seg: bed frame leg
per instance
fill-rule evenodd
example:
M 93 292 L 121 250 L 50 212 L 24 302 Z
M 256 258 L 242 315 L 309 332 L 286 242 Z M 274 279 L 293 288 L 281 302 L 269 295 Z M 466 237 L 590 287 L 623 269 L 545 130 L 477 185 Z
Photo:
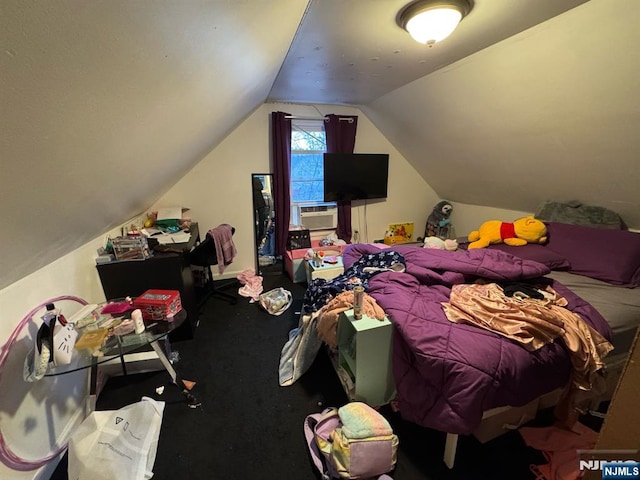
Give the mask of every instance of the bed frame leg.
M 444 456 L 443 457 L 444 462 L 449 469 L 453 469 L 456 452 L 458 439 L 458 434 L 447 433 L 445 444 Z

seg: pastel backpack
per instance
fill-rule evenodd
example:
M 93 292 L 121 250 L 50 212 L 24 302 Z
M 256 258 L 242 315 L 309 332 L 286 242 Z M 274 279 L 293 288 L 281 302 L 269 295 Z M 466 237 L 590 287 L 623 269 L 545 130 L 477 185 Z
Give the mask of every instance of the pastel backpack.
M 351 402 L 339 408 L 328 408 L 321 413 L 308 415 L 305 420 L 304 429 L 309 450 L 314 464 L 322 474 L 323 480 L 338 479 L 369 479 L 374 478 L 391 480 L 391 476 L 383 475 L 393 470 L 397 460 L 398 439 L 387 420 L 378 412 L 363 402 Z

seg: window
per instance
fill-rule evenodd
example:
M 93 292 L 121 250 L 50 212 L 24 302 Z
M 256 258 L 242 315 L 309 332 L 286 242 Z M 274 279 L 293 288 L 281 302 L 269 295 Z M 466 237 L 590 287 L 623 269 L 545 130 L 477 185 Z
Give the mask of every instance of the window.
M 298 120 L 292 121 L 291 154 L 291 192 L 292 212 L 296 210 L 295 206 L 301 203 L 310 204 L 324 203 L 323 169 L 323 154 L 326 150 L 326 137 L 322 120 Z
M 324 202 L 324 154 L 326 150 L 326 136 L 323 120 L 307 120 L 297 119 L 292 122 L 291 153 L 291 183 L 290 187 L 291 205 L 291 214 L 290 223 L 294 225 L 302 225 L 307 229 L 313 231 L 320 231 L 335 230 L 337 223 L 337 210 L 335 202 Z

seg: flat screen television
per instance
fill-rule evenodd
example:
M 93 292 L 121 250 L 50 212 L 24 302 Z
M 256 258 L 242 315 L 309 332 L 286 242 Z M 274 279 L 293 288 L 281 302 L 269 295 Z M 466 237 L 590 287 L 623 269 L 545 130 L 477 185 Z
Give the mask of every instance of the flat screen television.
M 387 198 L 389 154 L 372 154 L 356 153 L 348 154 L 324 153 L 324 202 L 354 200 Z

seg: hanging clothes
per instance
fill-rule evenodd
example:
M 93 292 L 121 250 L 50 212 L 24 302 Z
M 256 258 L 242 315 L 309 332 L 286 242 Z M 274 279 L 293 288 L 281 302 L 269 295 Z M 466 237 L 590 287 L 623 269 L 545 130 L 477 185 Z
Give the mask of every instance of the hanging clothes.
M 233 241 L 233 231 L 231 226 L 227 224 L 222 224 L 208 231 L 208 234 L 213 238 L 218 262 L 218 270 L 221 275 L 227 266 L 232 263 L 233 260 L 237 254 L 237 250 Z

